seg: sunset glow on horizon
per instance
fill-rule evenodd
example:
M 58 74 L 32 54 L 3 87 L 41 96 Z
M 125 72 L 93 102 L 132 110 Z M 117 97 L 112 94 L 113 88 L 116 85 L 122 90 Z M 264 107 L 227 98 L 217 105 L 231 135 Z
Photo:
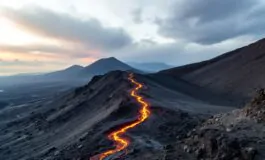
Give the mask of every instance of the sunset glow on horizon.
M 0 75 L 4 76 L 22 73 L 37 73 L 42 72 L 53 71 L 57 69 L 62 69 L 69 66 L 74 64 L 87 65 L 95 61 L 96 59 L 92 57 L 86 57 L 84 56 L 73 60 L 72 58 L 75 54 L 74 52 L 82 50 L 82 52 L 86 52 L 86 49 L 78 46 L 78 44 L 73 44 L 65 42 L 61 40 L 47 37 L 33 33 L 17 24 L 11 20 L 3 16 L 0 16 L 0 23 L 1 27 L 0 34 L 0 64 L 5 64 L 1 66 Z M 91 51 L 88 55 L 95 54 L 100 53 L 96 51 Z M 62 54 L 67 51 L 73 52 L 73 54 Z M 56 50 L 58 48 L 57 52 L 51 50 Z M 13 72 L 9 72 L 10 69 Z
M 265 28 L 263 21 L 260 17 L 255 17 L 256 13 L 262 13 L 265 4 L 262 0 L 236 3 L 228 1 L 229 6 L 238 6 L 244 10 L 244 14 L 238 9 L 234 10 L 221 5 L 215 1 L 213 7 L 218 11 L 221 6 L 225 11 L 218 14 L 212 13 L 215 9 L 209 10 L 204 9 L 207 5 L 205 1 L 200 0 L 192 5 L 191 0 L 170 0 L 165 2 L 164 0 L 129 0 L 125 2 L 121 0 L 115 0 L 111 1 L 105 0 L 78 0 L 74 1 L 68 0 L 47 0 L 43 1 L 33 0 L 11 0 L 0 2 L 0 75 L 10 75 L 19 73 L 38 72 L 44 72 L 61 69 L 76 64 L 85 66 L 100 58 L 115 57 L 125 62 L 138 62 L 142 63 L 153 62 L 160 62 L 176 66 L 205 60 L 250 43 L 261 38 L 264 34 L 262 28 Z M 243 25 L 237 23 L 246 19 L 254 19 Z

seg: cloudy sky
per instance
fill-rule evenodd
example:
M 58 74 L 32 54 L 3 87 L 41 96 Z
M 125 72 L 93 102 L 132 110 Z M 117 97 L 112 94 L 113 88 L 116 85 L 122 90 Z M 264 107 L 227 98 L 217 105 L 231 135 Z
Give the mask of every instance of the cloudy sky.
M 34 72 L 43 72 L 60 69 L 74 64 L 87 65 L 100 58 L 113 56 L 126 62 L 164 62 L 173 65 L 180 65 L 207 59 L 253 42 L 264 37 L 265 33 L 265 3 L 260 0 L 140 0 L 7 0 L 9 1 L 2 0 L 0 6 L 0 75 L 7 75 L 19 73 Z

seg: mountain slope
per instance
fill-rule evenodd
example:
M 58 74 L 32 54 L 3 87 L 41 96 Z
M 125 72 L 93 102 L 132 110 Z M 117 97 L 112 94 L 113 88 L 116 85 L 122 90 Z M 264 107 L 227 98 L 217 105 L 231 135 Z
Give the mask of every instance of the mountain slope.
M 159 72 L 161 74 L 170 75 L 174 77 L 179 78 L 183 76 L 200 68 L 205 66 L 210 63 L 209 62 L 210 60 L 209 61 L 205 61 L 196 63 L 189 64 L 177 67 L 168 69 L 167 70 L 163 70 Z
M 137 70 L 126 64 L 113 57 L 109 57 L 111 58 L 107 58 L 101 59 L 85 67 L 80 66 L 78 65 L 74 65 L 66 69 L 53 72 L 44 74 L 32 75 L 14 76 L 4 77 L 0 77 L 0 86 L 19 84 L 44 83 L 43 82 L 47 83 L 48 82 L 65 82 L 83 84 L 92 78 L 93 76 L 98 75 L 102 75 L 108 72 L 117 70 L 126 71 L 128 70 L 136 72 L 142 72 L 138 70 Z
M 74 65 L 70 67 L 63 70 L 53 72 L 42 75 L 47 78 L 71 78 L 69 77 L 73 78 L 73 76 L 78 76 L 76 75 L 84 69 L 84 67 L 78 65 Z
M 113 57 L 109 57 L 111 58 L 107 58 L 101 59 L 84 68 L 81 73 L 83 74 L 94 75 L 101 75 L 111 71 L 120 70 L 120 71 L 135 70 L 135 69 L 128 65 L 124 63 Z
M 192 153 L 194 158 L 199 159 L 205 159 L 240 160 L 263 160 L 265 156 L 264 152 L 265 146 L 264 130 L 265 128 L 265 94 L 263 89 L 258 92 L 256 97 L 242 109 L 238 109 L 231 112 L 216 115 L 207 120 L 193 129 L 180 143 L 173 145 L 183 149 L 187 152 Z M 176 149 L 174 154 L 169 153 L 174 156 L 180 152 Z
M 174 67 L 164 63 L 136 63 L 130 62 L 132 63 L 127 63 L 131 66 L 135 68 L 143 71 L 152 72 L 156 72 L 167 69 Z
M 247 100 L 252 96 L 256 89 L 263 87 L 265 87 L 265 76 L 264 72 L 265 66 L 265 39 L 261 40 L 249 45 L 217 57 L 211 60 L 172 69 L 160 72 L 163 74 L 167 74 L 175 76 L 180 76 L 184 79 L 199 86 L 204 87 L 213 91 L 221 93 L 230 97 Z
M 7 109 L 0 110 L 0 157 L 6 160 L 27 159 L 49 159 L 53 160 L 62 159 L 85 159 L 112 148 L 112 144 L 106 137 L 107 134 L 119 126 L 136 119 L 139 111 L 139 106 L 131 97 L 129 93 L 133 86 L 128 80 L 128 72 L 114 71 L 101 76 L 95 76 L 87 85 L 54 97 L 54 99 L 46 100 L 40 102 L 11 107 Z M 199 94 L 207 96 L 205 92 L 195 88 L 196 92 L 192 92 L 193 87 L 184 82 L 179 82 L 171 77 L 156 77 L 156 75 L 147 75 L 135 74 L 135 79 L 144 85 L 143 90 L 139 93 L 150 103 L 152 116 L 146 122 L 135 128 L 128 131 L 128 136 L 132 142 L 128 149 L 127 159 L 132 160 L 140 160 L 147 159 L 151 160 L 162 159 L 165 153 L 165 145 L 172 143 L 176 136 L 184 135 L 200 122 L 204 118 L 216 113 L 230 111 L 232 108 L 219 105 L 214 105 L 205 100 L 205 97 L 198 97 Z M 184 93 L 185 88 L 190 91 Z
M 135 70 L 135 69 L 128 65 L 124 63 L 113 57 L 109 57 L 111 58 L 104 58 L 97 61 L 85 67 L 80 66 L 78 65 L 74 65 L 70 67 L 63 70 L 50 73 L 43 75 L 47 78 L 58 78 L 56 79 L 65 78 L 75 79 L 84 78 L 91 78 L 96 75 L 102 75 L 111 71 L 120 70 L 120 71 Z
M 89 84 L 66 93 L 63 95 L 55 97 L 53 101 L 46 103 L 42 103 L 42 106 L 30 105 L 25 105 L 21 107 L 12 107 L 11 109 L 0 112 L 0 128 L 9 128 L 11 132 L 16 132 L 15 136 L 6 137 L 5 129 L 0 132 L 0 157 L 7 160 L 22 159 L 31 159 L 32 157 L 43 156 L 48 157 L 50 153 L 58 148 L 62 148 L 69 143 L 77 142 L 88 132 L 94 132 L 91 127 L 102 121 L 112 113 L 115 112 L 123 101 L 127 102 L 126 93 L 129 87 L 125 77 L 124 77 L 126 73 L 114 72 L 103 77 L 99 76 L 94 77 Z M 88 144 L 95 144 L 97 138 L 104 139 L 103 134 L 94 137 L 90 137 Z M 8 154 L 9 146 L 13 146 L 11 151 L 12 155 Z M 104 129 L 109 129 L 111 122 L 110 124 Z M 44 158 L 33 158 L 36 159 L 46 159 Z M 26 138 L 19 139 L 21 136 Z M 88 148 L 87 152 L 91 152 Z M 3 142 L 8 141 L 8 144 Z M 17 116 L 18 112 L 20 116 Z M 43 153 L 47 153 L 44 156 Z

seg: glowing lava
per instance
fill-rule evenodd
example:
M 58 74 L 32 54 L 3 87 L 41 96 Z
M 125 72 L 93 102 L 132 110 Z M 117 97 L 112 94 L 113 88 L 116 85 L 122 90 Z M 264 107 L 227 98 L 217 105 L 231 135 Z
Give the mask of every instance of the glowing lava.
M 124 135 L 127 131 L 127 130 L 135 127 L 145 121 L 150 115 L 149 104 L 145 101 L 143 97 L 137 94 L 137 91 L 144 87 L 143 86 L 143 85 L 135 80 L 134 77 L 133 73 L 129 74 L 128 80 L 133 84 L 136 86 L 131 90 L 130 95 L 134 98 L 136 99 L 137 103 L 139 103 L 141 105 L 141 109 L 139 111 L 138 119 L 130 123 L 125 123 L 127 124 L 123 127 L 116 130 L 112 132 L 108 135 L 108 139 L 114 142 L 115 146 L 115 149 L 109 150 L 95 157 L 90 158 L 90 160 L 98 160 L 96 159 L 102 160 L 114 154 L 124 150 L 126 148 L 127 148 L 130 143 L 131 142 L 127 139 L 120 136 Z

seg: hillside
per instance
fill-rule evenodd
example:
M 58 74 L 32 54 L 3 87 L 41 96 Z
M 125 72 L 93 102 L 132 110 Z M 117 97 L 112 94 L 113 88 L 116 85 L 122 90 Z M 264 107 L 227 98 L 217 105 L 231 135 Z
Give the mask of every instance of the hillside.
M 6 160 L 25 159 L 87 159 L 111 147 L 111 142 L 106 138 L 106 134 L 123 124 L 133 120 L 137 118 L 137 112 L 139 108 L 135 100 L 130 97 L 129 92 L 133 86 L 128 82 L 128 72 L 114 71 L 102 76 L 95 76 L 87 85 L 78 88 L 74 90 L 65 92 L 50 99 L 46 99 L 32 103 L 6 108 L 0 111 L 0 156 Z M 147 75 L 135 74 L 135 79 L 145 85 L 144 90 L 140 92 L 151 105 L 151 117 L 147 121 L 128 133 L 132 143 L 127 150 L 127 155 L 128 159 L 139 160 L 147 159 L 154 160 L 165 156 L 165 146 L 171 143 L 177 136 L 184 135 L 198 124 L 202 120 L 216 113 L 231 111 L 233 107 L 225 107 L 222 105 L 214 105 L 218 99 L 214 102 L 214 96 L 185 82 L 177 81 L 169 77 L 158 77 L 155 75 Z M 207 96 L 209 96 L 211 102 L 207 101 Z
M 179 77 L 183 78 L 191 83 L 204 87 L 215 92 L 221 93 L 226 96 L 232 99 L 236 99 L 245 101 L 250 99 L 253 95 L 256 89 L 260 88 L 265 87 L 265 76 L 263 72 L 265 68 L 265 38 L 252 44 L 222 55 L 207 61 L 175 68 L 167 70 L 160 72 L 160 74 L 168 74 L 172 76 Z
M 203 123 L 199 125 L 189 133 L 187 135 L 179 144 L 174 144 L 180 148 L 183 148 L 185 152 L 193 154 L 194 159 L 235 160 L 263 160 L 265 156 L 264 152 L 265 144 L 264 132 L 265 126 L 264 116 L 265 114 L 265 96 L 264 89 L 261 89 L 252 101 L 246 105 L 243 109 L 234 110 L 234 111 L 222 114 L 218 114 L 207 120 Z M 169 156 L 171 155 L 175 157 L 180 152 L 173 149 L 175 153 L 170 153 Z
M 113 57 L 109 57 L 111 58 L 104 58 L 97 61 L 91 64 L 86 67 L 81 71 L 81 76 L 82 74 L 93 75 L 101 75 L 111 71 L 120 70 L 120 71 L 135 70 L 135 69 L 128 65 L 124 63 Z
M 83 67 L 78 65 L 74 65 L 70 67 L 62 70 L 49 73 L 43 75 L 43 77 L 53 79 L 68 78 L 74 78 L 74 76 L 77 76 L 79 72 L 80 72 L 85 68 Z
M 168 64 L 162 63 L 160 63 L 157 62 L 156 64 L 155 62 L 151 63 L 141 63 L 129 62 L 128 64 L 133 67 L 140 70 L 148 72 L 156 72 L 167 69 L 174 67 L 169 65 Z

